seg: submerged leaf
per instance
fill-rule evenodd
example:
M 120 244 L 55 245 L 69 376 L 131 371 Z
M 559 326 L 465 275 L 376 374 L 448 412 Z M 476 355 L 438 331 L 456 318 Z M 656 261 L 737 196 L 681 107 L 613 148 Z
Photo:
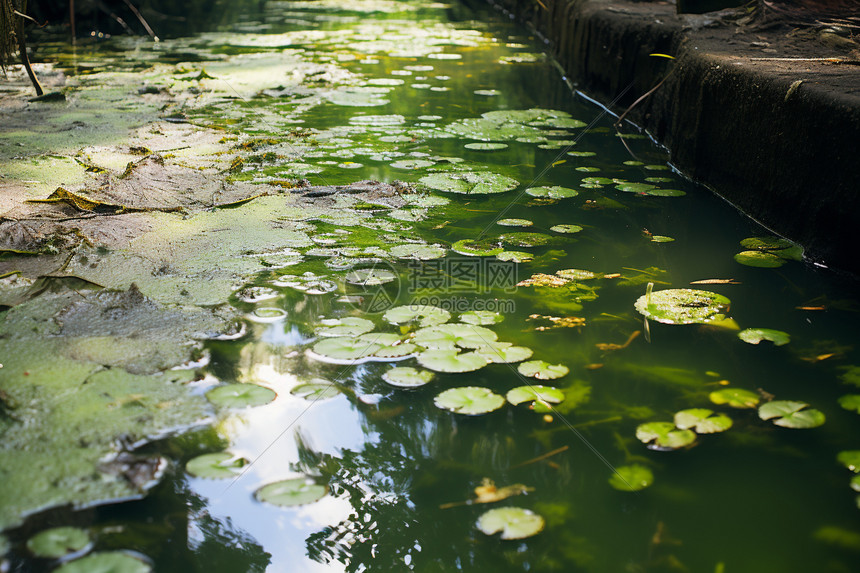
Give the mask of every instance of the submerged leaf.
M 501 532 L 501 539 L 508 540 L 522 539 L 533 536 L 543 530 L 545 523 L 543 517 L 527 509 L 515 507 L 504 507 L 490 510 L 480 516 L 476 524 L 477 528 L 487 535 L 491 535 Z
M 840 406 L 847 410 L 855 412 L 860 414 L 860 394 L 850 394 L 842 396 L 838 399 Z
M 615 490 L 632 492 L 639 491 L 648 487 L 653 483 L 654 479 L 653 472 L 647 467 L 640 464 L 632 464 L 614 468 L 615 471 L 609 479 L 609 483 Z
M 709 393 L 709 399 L 715 404 L 721 405 L 725 404 L 733 408 L 742 409 L 748 409 L 755 408 L 760 401 L 759 395 L 754 392 L 748 390 L 737 388 L 725 388 Z
M 86 548 L 91 542 L 89 534 L 85 530 L 75 527 L 65 526 L 52 528 L 41 532 L 28 539 L 26 545 L 29 551 L 37 557 L 55 559 L 80 551 Z
M 501 396 L 484 387 L 460 387 L 447 390 L 437 395 L 434 402 L 437 407 L 456 413 L 467 415 L 481 415 L 499 409 L 504 405 L 505 399 Z
M 763 328 L 747 328 L 738 333 L 738 337 L 745 342 L 752 344 L 758 344 L 763 340 L 771 341 L 776 346 L 780 346 L 790 342 L 790 337 L 788 333 L 778 330 Z
M 795 429 L 804 429 L 818 427 L 825 423 L 825 415 L 817 409 L 807 408 L 809 405 L 803 402 L 780 400 L 776 400 L 768 402 L 759 407 L 759 417 L 763 420 L 773 420 L 773 424 L 783 427 Z
M 327 486 L 316 484 L 308 477 L 300 477 L 280 481 L 265 485 L 255 492 L 256 500 L 283 507 L 303 505 L 317 501 L 327 494 Z
M 651 449 L 662 451 L 669 451 L 678 449 L 692 444 L 696 439 L 696 435 L 693 431 L 686 429 L 678 429 L 673 423 L 667 422 L 650 422 L 638 426 L 636 430 L 636 437 Z
M 57 573 L 151 573 L 152 567 L 137 557 L 121 551 L 105 551 L 91 554 L 64 564 L 54 571 Z

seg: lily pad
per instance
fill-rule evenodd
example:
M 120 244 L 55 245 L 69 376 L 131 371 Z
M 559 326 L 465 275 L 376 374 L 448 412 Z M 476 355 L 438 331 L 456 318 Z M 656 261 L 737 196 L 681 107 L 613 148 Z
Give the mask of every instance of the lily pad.
M 841 407 L 847 410 L 855 412 L 860 414 L 860 394 L 850 394 L 839 397 L 838 401 Z
M 509 343 L 492 343 L 477 349 L 476 352 L 486 358 L 489 362 L 496 363 L 511 363 L 520 362 L 529 358 L 534 354 L 531 348 L 519 346 L 514 346 Z
M 234 455 L 228 452 L 215 452 L 217 453 L 204 454 L 196 457 L 190 460 L 186 463 L 186 471 L 194 477 L 209 479 L 220 479 L 233 478 L 240 474 L 242 468 L 248 463 L 246 459 Z
M 557 199 L 561 199 L 574 197 L 580 194 L 576 190 L 569 188 L 558 186 L 540 186 L 526 189 L 525 193 L 531 196 L 535 197 Z
M 676 240 L 670 236 L 656 235 L 652 235 L 650 239 L 651 242 L 660 243 L 664 243 L 673 242 Z
M 817 409 L 808 408 L 809 405 L 803 402 L 779 400 L 775 400 L 761 405 L 758 410 L 759 416 L 762 420 L 772 420 L 774 424 L 782 427 L 796 429 L 804 429 L 818 427 L 825 423 L 825 415 Z
M 497 244 L 488 240 L 477 242 L 470 239 L 463 239 L 452 243 L 451 250 L 459 254 L 467 256 L 494 256 L 505 250 Z
M 790 342 L 790 337 L 788 333 L 778 330 L 763 328 L 747 328 L 738 333 L 738 337 L 745 342 L 752 344 L 758 344 L 763 340 L 771 341 L 776 346 L 781 346 Z
M 152 571 L 150 565 L 137 557 L 121 551 L 107 551 L 94 553 L 67 563 L 56 569 L 54 573 L 148 573 Z
M 464 323 L 475 325 L 490 325 L 499 323 L 504 320 L 504 316 L 497 312 L 482 310 L 475 311 L 469 311 L 459 315 L 459 320 Z
M 504 251 L 497 254 L 496 258 L 501 261 L 519 263 L 528 262 L 534 259 L 534 255 L 530 253 L 518 251 Z
M 439 349 L 453 349 L 458 346 L 472 349 L 482 347 L 497 340 L 497 334 L 493 331 L 481 326 L 466 324 L 444 324 L 421 329 L 416 332 L 414 338 L 415 343 L 426 348 Z
M 404 305 L 396 307 L 390 309 L 384 313 L 383 318 L 390 323 L 399 325 L 409 323 L 414 321 L 421 327 L 433 326 L 445 323 L 452 317 L 448 311 L 438 307 L 427 305 Z
M 668 324 L 681 324 L 706 323 L 723 318 L 722 312 L 728 307 L 730 301 L 727 297 L 713 292 L 691 289 L 665 289 L 641 296 L 635 303 L 635 308 L 647 318 Z
M 568 367 L 561 364 L 551 364 L 542 360 L 534 360 L 522 363 L 518 367 L 518 372 L 524 376 L 531 377 L 542 380 L 556 379 L 565 376 L 569 371 Z
M 696 439 L 696 433 L 688 429 L 678 429 L 673 423 L 667 422 L 650 422 L 639 425 L 636 430 L 636 437 L 648 446 L 648 448 L 660 451 L 669 451 L 678 449 L 692 444 Z
M 786 261 L 778 256 L 769 252 L 757 251 L 743 251 L 734 255 L 735 261 L 746 266 L 765 268 L 777 268 L 783 266 Z
M 550 230 L 559 233 L 566 234 L 570 234 L 577 233 L 583 230 L 582 226 L 571 224 L 561 224 L 550 227 Z
M 323 358 L 337 363 L 350 362 L 371 356 L 380 349 L 382 345 L 350 337 L 337 337 L 324 339 L 316 343 L 313 347 L 313 353 Z
M 244 383 L 236 383 L 217 387 L 207 392 L 206 397 L 210 402 L 216 406 L 228 408 L 243 408 L 264 405 L 274 400 L 277 395 L 276 392 L 270 389 L 256 384 Z
M 472 143 L 468 143 L 463 146 L 467 149 L 474 150 L 488 151 L 504 149 L 508 147 L 508 145 L 503 143 L 487 142 L 474 142 Z
M 837 456 L 837 461 L 851 471 L 855 473 L 860 473 L 860 450 L 846 450 L 840 452 Z
M 460 387 L 447 390 L 437 395 L 434 400 L 435 406 L 456 413 L 467 415 L 476 415 L 485 414 L 498 409 L 504 405 L 505 399 L 501 396 L 484 387 Z
M 461 353 L 456 349 L 431 349 L 423 352 L 417 355 L 417 361 L 424 367 L 437 372 L 461 373 L 474 371 L 484 367 L 488 364 L 487 358 L 475 352 Z
M 476 527 L 488 536 L 501 532 L 501 539 L 508 540 L 524 539 L 535 535 L 543 530 L 545 523 L 543 517 L 527 509 L 515 507 L 503 507 L 489 510 L 479 517 Z
M 545 409 L 549 409 L 549 404 L 557 404 L 564 400 L 565 396 L 561 390 L 553 387 L 538 385 L 533 385 L 517 387 L 507 392 L 506 398 L 509 403 L 516 405 L 526 402 L 532 403 L 534 405 L 543 404 Z
M 601 277 L 602 275 L 590 271 L 579 269 L 563 269 L 556 272 L 555 274 L 563 279 L 575 281 L 595 279 Z
M 305 477 L 300 477 L 280 481 L 265 485 L 255 492 L 255 496 L 258 501 L 264 502 L 283 507 L 289 507 L 303 505 L 317 501 L 326 495 L 328 487 L 315 483 L 312 479 Z
M 428 188 L 440 191 L 463 194 L 492 194 L 510 191 L 518 186 L 519 182 L 512 178 L 488 171 L 479 172 L 447 172 L 431 174 L 421 178 L 419 182 Z
M 410 343 L 399 343 L 401 344 L 385 345 L 375 352 L 374 356 L 382 359 L 393 360 L 399 359 L 414 355 L 417 352 L 421 350 L 417 345 Z
M 397 275 L 391 271 L 383 269 L 370 268 L 368 269 L 360 269 L 348 272 L 344 277 L 347 283 L 360 286 L 377 286 L 392 282 L 397 279 Z
M 417 243 L 404 243 L 406 244 L 396 245 L 389 250 L 392 256 L 402 259 L 417 260 L 432 260 L 440 258 L 444 256 L 446 252 L 445 248 L 438 245 L 423 244 Z
M 692 429 L 699 434 L 706 434 L 722 432 L 729 429 L 733 423 L 731 418 L 721 413 L 714 413 L 712 410 L 704 408 L 695 408 L 679 411 L 674 416 L 674 420 L 676 427 L 683 430 Z
M 511 218 L 507 219 L 500 219 L 495 223 L 502 226 L 527 227 L 532 226 L 533 224 L 532 220 L 522 219 Z
M 775 237 L 749 237 L 740 242 L 741 246 L 748 250 L 768 252 L 782 259 L 802 261 L 804 252 L 801 246 L 786 239 Z
M 619 491 L 639 491 L 652 485 L 654 478 L 653 472 L 646 466 L 639 464 L 632 464 L 615 468 L 615 471 L 609 479 L 610 486 Z
M 500 235 L 499 238 L 502 242 L 508 245 L 512 245 L 518 247 L 533 247 L 546 245 L 560 242 L 560 239 L 552 237 L 546 234 L 530 232 L 512 232 Z
M 396 367 L 387 371 L 382 375 L 382 379 L 389 384 L 397 387 L 412 388 L 422 386 L 430 382 L 435 377 L 435 373 L 425 370 L 421 370 L 411 367 Z
M 333 398 L 339 395 L 340 391 L 335 383 L 319 378 L 314 378 L 312 381 L 295 386 L 290 390 L 290 394 L 308 400 L 315 401 Z
M 55 559 L 63 557 L 69 554 L 84 550 L 91 542 L 89 534 L 85 530 L 75 527 L 66 526 L 52 528 L 41 532 L 28 539 L 26 544 L 29 551 L 37 557 Z
M 725 388 L 709 393 L 709 399 L 715 404 L 722 405 L 724 404 L 736 409 L 748 409 L 755 408 L 760 401 L 760 396 L 756 393 L 748 390 L 737 388 Z
M 318 336 L 325 337 L 353 337 L 373 331 L 374 325 L 372 321 L 358 317 L 346 317 L 341 319 L 329 319 L 322 321 L 323 327 L 317 329 L 315 332 Z

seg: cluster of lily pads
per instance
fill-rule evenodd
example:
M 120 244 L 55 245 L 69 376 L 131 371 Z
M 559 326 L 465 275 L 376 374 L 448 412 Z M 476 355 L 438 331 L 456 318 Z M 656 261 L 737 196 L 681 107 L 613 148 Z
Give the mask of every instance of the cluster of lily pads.
M 153 569 L 148 559 L 144 556 L 132 551 L 101 551 L 90 553 L 94 546 L 94 541 L 90 533 L 86 529 L 69 526 L 62 526 L 44 530 L 29 538 L 26 543 L 26 548 L 33 556 L 44 559 L 59 560 L 62 564 L 53 571 L 64 573 L 90 573 L 96 571 L 119 573 L 150 573 Z
M 751 237 L 741 240 L 740 245 L 745 249 L 733 257 L 738 263 L 752 267 L 775 268 L 781 267 L 790 260 L 800 261 L 803 257 L 803 248 L 790 240 L 774 237 Z

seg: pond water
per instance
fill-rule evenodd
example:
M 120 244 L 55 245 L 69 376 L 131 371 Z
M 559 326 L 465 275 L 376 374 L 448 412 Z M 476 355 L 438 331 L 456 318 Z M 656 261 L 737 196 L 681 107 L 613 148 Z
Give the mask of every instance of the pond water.
M 58 560 L 34 557 L 26 542 L 44 530 L 67 525 L 84 530 L 91 542 L 64 560 L 63 570 L 94 570 L 83 553 L 122 551 L 158 571 L 715 571 L 856 571 L 860 561 L 860 363 L 856 347 L 857 283 L 801 259 L 798 246 L 781 241 L 710 192 L 672 170 L 665 152 L 628 124 L 615 129 L 613 116 L 574 92 L 531 35 L 484 7 L 380 0 L 351 2 L 268 2 L 226 30 L 159 42 L 122 38 L 69 48 L 47 42 L 39 51 L 89 94 L 65 118 L 102 105 L 105 125 L 120 115 L 169 117 L 158 135 L 173 125 L 211 135 L 197 143 L 161 146 L 167 162 L 223 161 L 220 180 L 280 192 L 187 213 L 143 210 L 148 230 L 123 249 L 79 245 L 62 268 L 84 286 L 56 285 L 5 312 L 3 432 L 12 432 L 21 415 L 8 398 L 38 400 L 16 376 L 30 374 L 12 355 L 25 346 L 30 316 L 58 316 L 62 329 L 39 340 L 29 368 L 56 359 L 149 377 L 167 371 L 195 401 L 173 418 L 123 431 L 121 419 L 105 431 L 112 448 L 165 460 L 160 482 L 137 500 L 100 505 L 125 493 L 105 477 L 102 495 L 79 486 L 106 466 L 78 468 L 72 450 L 53 455 L 69 462 L 57 480 L 44 484 L 32 477 L 26 452 L 39 452 L 39 437 L 20 430 L 11 442 L 25 454 L 1 468 L 6 482 L 51 493 L 19 507 L 12 500 L 25 492 L 4 487 L 2 504 L 31 515 L 22 525 L 6 512 L 6 567 L 13 571 L 54 570 Z M 131 152 L 109 137 L 96 143 L 72 134 L 65 141 L 46 139 L 44 155 L 15 159 L 19 175 L 31 161 L 47 188 L 60 184 L 43 164 L 123 168 Z M 194 322 L 214 307 L 242 330 L 208 340 L 179 371 L 165 357 L 185 340 L 158 321 Z M 99 285 L 125 289 L 133 281 L 150 302 L 129 301 L 46 312 L 38 300 Z M 169 313 L 146 325 L 161 347 L 85 316 L 152 303 L 146 311 Z M 486 533 L 488 510 L 520 507 L 504 538 Z M 130 391 L 104 411 L 136 407 L 147 395 Z M 98 348 L 117 348 L 129 342 L 143 358 L 145 365 Z M 409 183 L 390 187 L 332 188 L 364 180 Z M 495 395 L 478 397 L 446 390 L 483 387 Z M 665 289 L 704 289 L 700 296 L 666 296 Z M 172 394 L 158 399 L 163 410 L 186 399 Z M 98 427 L 102 411 L 91 409 L 80 418 Z M 135 439 L 170 431 L 167 437 L 138 446 Z M 138 92 L 152 101 L 126 103 L 123 94 Z M 55 499 L 89 507 L 51 509 Z M 72 353 L 64 340 L 87 337 Z M 228 452 L 214 463 L 198 455 Z

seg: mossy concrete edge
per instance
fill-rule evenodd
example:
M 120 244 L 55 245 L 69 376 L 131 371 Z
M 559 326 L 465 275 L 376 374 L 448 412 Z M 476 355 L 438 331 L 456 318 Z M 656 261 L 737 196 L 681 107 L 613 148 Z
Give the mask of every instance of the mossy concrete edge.
M 619 113 L 665 78 L 665 83 L 627 116 L 669 149 L 672 164 L 693 179 L 715 190 L 718 194 L 773 231 L 803 245 L 811 261 L 854 274 L 860 274 L 860 260 L 852 251 L 860 221 L 860 166 L 856 153 L 860 134 L 860 92 L 827 81 L 837 73 L 857 73 L 847 65 L 836 71 L 833 63 L 764 61 L 755 56 L 769 56 L 732 39 L 732 24 L 722 24 L 723 35 L 714 34 L 714 16 L 677 16 L 672 6 L 600 0 L 488 0 L 532 27 L 547 40 L 555 57 L 578 88 Z M 676 60 L 648 56 L 653 53 L 671 54 Z M 822 56 L 834 53 L 822 46 Z M 779 52 L 774 57 L 791 55 Z

